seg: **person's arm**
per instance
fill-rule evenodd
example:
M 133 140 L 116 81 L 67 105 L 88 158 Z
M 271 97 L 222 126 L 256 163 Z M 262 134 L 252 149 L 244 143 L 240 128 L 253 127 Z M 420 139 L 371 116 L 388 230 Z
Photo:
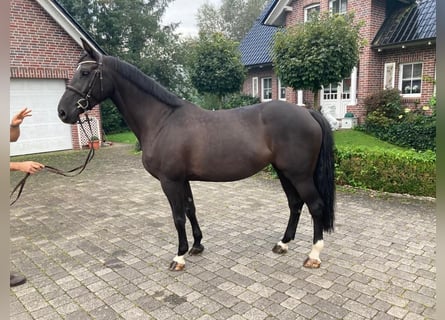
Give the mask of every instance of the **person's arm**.
M 11 124 L 10 127 L 10 142 L 16 142 L 18 139 L 20 135 L 20 125 L 15 126 Z
M 44 168 L 44 165 L 40 163 L 33 161 L 24 161 L 22 162 L 10 162 L 10 171 L 21 171 L 27 173 L 33 174 L 36 173 Z

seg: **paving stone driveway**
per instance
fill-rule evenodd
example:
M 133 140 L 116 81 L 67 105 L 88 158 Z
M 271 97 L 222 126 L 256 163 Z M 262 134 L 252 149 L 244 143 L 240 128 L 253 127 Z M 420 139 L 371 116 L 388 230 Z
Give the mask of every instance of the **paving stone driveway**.
M 336 231 L 326 235 L 321 268 L 317 270 L 305 270 L 301 265 L 310 249 L 312 238 L 312 226 L 308 210 L 304 208 L 295 240 L 285 256 L 274 255 L 271 250 L 284 232 L 288 217 L 287 203 L 278 181 L 261 174 L 241 181 L 226 183 L 193 182 L 192 186 L 206 250 L 201 256 L 188 257 L 185 271 L 178 273 L 168 271 L 168 265 L 176 253 L 177 239 L 168 203 L 157 181 L 144 171 L 139 156 L 131 153 L 131 146 L 115 145 L 99 149 L 88 168 L 79 177 L 67 178 L 44 172 L 30 178 L 20 199 L 11 209 L 10 220 L 11 250 L 11 269 L 27 275 L 27 284 L 10 289 L 10 317 L 15 320 L 32 319 L 107 319 L 256 319 L 434 319 L 436 304 L 436 234 L 435 202 L 431 201 L 358 192 L 337 192 Z M 62 156 L 62 168 L 69 169 L 81 163 L 86 152 L 77 151 Z M 12 174 L 11 187 L 20 176 Z M 30 156 L 36 160 L 51 161 L 51 157 L 42 159 Z M 188 225 L 189 242 L 192 235 Z

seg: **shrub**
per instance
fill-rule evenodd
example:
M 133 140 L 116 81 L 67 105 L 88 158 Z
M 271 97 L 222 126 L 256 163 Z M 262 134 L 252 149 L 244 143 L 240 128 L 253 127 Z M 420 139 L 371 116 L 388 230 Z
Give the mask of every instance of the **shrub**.
M 119 112 L 116 107 L 111 100 L 107 99 L 106 101 L 102 102 L 100 107 L 101 113 L 102 126 L 104 131 L 108 134 L 119 133 L 129 130 L 129 129 L 122 116 Z
M 404 193 L 414 195 L 435 197 L 436 157 L 435 153 L 431 151 L 424 152 L 406 151 L 400 151 L 384 149 L 370 149 L 344 146 L 336 147 L 335 153 L 336 161 L 336 183 L 340 185 L 350 185 L 356 187 L 364 188 L 387 192 L 398 193 Z
M 391 119 L 397 119 L 402 112 L 402 106 L 400 94 L 400 91 L 396 89 L 388 89 L 386 90 L 381 90 L 365 98 L 364 103 L 367 113 L 368 114 L 374 113 L 377 115 Z
M 412 110 L 407 108 L 403 111 L 400 102 L 399 90 L 391 89 L 393 90 L 383 90 L 376 94 L 372 95 L 365 99 L 365 105 L 368 113 L 364 125 L 358 127 L 358 129 L 373 135 L 380 139 L 402 147 L 412 148 L 419 151 L 432 150 L 436 150 L 436 124 L 435 97 L 431 98 L 429 105 L 420 107 L 418 105 Z
M 387 141 L 403 147 L 412 148 L 419 151 L 431 150 L 436 151 L 436 121 L 435 116 L 419 115 L 410 115 L 406 120 L 396 124 L 387 128 Z
M 223 108 L 226 109 L 238 108 L 238 107 L 256 104 L 260 102 L 260 99 L 257 97 L 252 97 L 252 96 L 240 93 L 235 93 L 237 94 L 232 94 L 224 98 L 223 103 Z

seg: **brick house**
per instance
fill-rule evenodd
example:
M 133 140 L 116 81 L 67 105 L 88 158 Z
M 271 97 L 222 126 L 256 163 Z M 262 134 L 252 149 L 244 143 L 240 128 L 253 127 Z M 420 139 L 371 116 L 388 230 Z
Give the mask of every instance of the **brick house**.
M 271 0 L 240 44 L 242 60 L 248 71 L 248 76 L 243 86 L 244 93 L 260 97 L 263 102 L 272 99 L 281 99 L 309 107 L 313 104 L 312 92 L 299 90 L 296 93 L 293 89 L 283 87 L 273 70 L 271 54 L 273 35 L 281 27 L 289 26 L 306 21 L 312 12 L 329 11 L 338 13 L 353 11 L 356 19 L 364 20 L 365 25 L 360 31 L 368 43 L 361 53 L 359 63 L 352 71 L 350 76 L 338 83 L 323 87 L 320 93 L 320 103 L 322 107 L 335 106 L 335 116 L 341 124 L 346 123 L 344 117 L 347 112 L 353 113 L 361 122 L 366 113 L 362 102 L 367 96 L 384 88 L 398 88 L 401 92 L 403 104 L 411 107 L 417 104 L 423 105 L 427 103 L 435 90 L 435 84 L 427 79 L 435 79 L 436 61 L 436 0 L 280 0 Z
M 25 120 L 22 127 L 20 140 L 10 145 L 10 155 L 18 155 L 81 148 L 87 138 L 77 125 L 71 126 L 63 123 L 57 116 L 57 108 L 58 102 L 64 91 L 67 83 L 72 76 L 82 51 L 80 38 L 84 38 L 99 52 L 104 53 L 90 36 L 74 20 L 56 0 L 10 0 L 10 117 L 23 107 L 32 108 L 33 116 Z M 101 137 L 100 114 L 100 108 L 95 108 L 90 114 L 93 120 L 93 131 L 95 135 Z

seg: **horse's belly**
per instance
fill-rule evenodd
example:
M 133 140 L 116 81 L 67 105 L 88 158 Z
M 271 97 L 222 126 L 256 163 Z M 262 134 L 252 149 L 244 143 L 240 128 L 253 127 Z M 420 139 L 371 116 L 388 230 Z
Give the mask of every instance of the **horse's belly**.
M 206 158 L 198 162 L 191 165 L 192 170 L 191 175 L 191 180 L 216 181 L 233 181 L 243 179 L 253 175 L 263 169 L 270 161 L 267 155 L 258 155 L 255 157 L 244 157 L 240 155 L 230 155 L 228 154 L 224 156 Z
M 265 167 L 263 166 L 259 167 L 251 167 L 246 170 L 236 170 L 232 169 L 228 170 L 209 170 L 205 172 L 200 172 L 196 174 L 191 174 L 189 180 L 211 181 L 216 182 L 224 182 L 240 180 L 251 176 L 255 174 Z

